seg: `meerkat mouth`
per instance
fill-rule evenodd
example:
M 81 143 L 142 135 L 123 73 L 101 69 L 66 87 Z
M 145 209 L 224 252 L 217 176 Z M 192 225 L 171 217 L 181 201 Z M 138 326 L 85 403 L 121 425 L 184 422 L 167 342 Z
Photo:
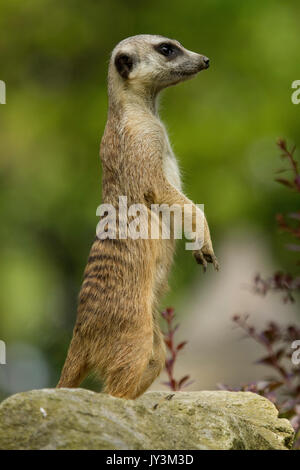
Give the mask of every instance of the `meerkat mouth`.
M 199 73 L 200 71 L 205 70 L 209 67 L 209 62 L 207 63 L 202 63 L 192 66 L 182 67 L 172 71 L 172 75 L 175 77 L 191 77 L 191 78 Z
M 182 77 L 191 77 L 196 76 L 201 70 L 205 70 L 201 68 L 202 69 L 190 70 L 180 70 L 174 71 L 172 75 L 175 77 L 181 78 Z

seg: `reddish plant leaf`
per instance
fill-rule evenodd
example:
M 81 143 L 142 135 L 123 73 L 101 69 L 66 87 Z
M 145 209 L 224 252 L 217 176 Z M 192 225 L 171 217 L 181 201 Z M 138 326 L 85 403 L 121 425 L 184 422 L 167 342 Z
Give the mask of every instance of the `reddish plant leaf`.
M 276 178 L 275 181 L 277 181 L 277 182 L 282 184 L 288 187 L 293 188 L 294 186 L 294 184 L 290 181 L 286 179 L 282 178 Z
M 179 387 L 185 383 L 190 377 L 191 376 L 187 375 L 183 377 L 179 380 L 178 384 L 179 386 Z
M 175 362 L 177 358 L 178 353 L 183 349 L 187 342 L 183 341 L 177 345 L 175 344 L 174 339 L 174 335 L 179 327 L 179 323 L 173 326 L 173 321 L 175 316 L 173 308 L 168 308 L 162 312 L 162 316 L 167 324 L 167 330 L 164 334 L 164 341 L 166 345 L 170 355 L 166 360 L 165 367 L 169 380 L 168 382 L 164 382 L 164 385 L 166 385 L 172 390 L 179 390 L 184 387 L 193 382 L 187 382 L 190 376 L 185 376 L 178 380 L 175 379 L 174 374 L 174 368 Z
M 176 348 L 177 352 L 178 351 L 184 348 L 184 347 L 187 343 L 187 341 L 182 341 L 184 342 L 179 343 Z

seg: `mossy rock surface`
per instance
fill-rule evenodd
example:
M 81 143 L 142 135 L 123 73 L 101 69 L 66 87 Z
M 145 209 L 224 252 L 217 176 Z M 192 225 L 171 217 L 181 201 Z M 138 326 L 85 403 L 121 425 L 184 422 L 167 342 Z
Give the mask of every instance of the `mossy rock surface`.
M 178 392 L 169 400 L 169 392 L 148 392 L 135 401 L 129 401 L 81 389 L 44 389 L 20 393 L 6 399 L 0 406 L 0 449 L 106 449 L 110 450 L 125 449 L 226 449 L 289 449 L 292 445 L 294 433 L 288 420 L 278 418 L 277 410 L 270 401 L 250 392 L 205 391 L 199 392 Z

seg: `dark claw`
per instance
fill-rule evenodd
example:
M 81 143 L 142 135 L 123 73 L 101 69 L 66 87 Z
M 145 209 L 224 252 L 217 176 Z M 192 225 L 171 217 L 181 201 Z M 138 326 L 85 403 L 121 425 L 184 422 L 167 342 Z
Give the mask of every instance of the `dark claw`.
M 200 251 L 199 251 L 195 253 L 194 252 L 194 256 L 198 264 L 201 264 L 203 267 L 203 271 L 206 272 L 207 266 L 207 262 L 203 255 L 204 254 Z
M 212 262 L 214 267 L 216 271 L 219 271 L 219 264 L 217 259 L 215 255 L 213 255 L 212 258 Z

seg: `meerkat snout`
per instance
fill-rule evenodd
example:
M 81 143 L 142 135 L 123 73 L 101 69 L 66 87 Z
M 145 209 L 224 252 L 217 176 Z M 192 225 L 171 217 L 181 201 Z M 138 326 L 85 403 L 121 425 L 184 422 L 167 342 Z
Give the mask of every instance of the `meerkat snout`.
M 208 68 L 210 65 L 210 59 L 208 57 L 204 56 L 203 55 L 203 59 L 202 59 L 204 63 L 205 67 L 203 68 Z

